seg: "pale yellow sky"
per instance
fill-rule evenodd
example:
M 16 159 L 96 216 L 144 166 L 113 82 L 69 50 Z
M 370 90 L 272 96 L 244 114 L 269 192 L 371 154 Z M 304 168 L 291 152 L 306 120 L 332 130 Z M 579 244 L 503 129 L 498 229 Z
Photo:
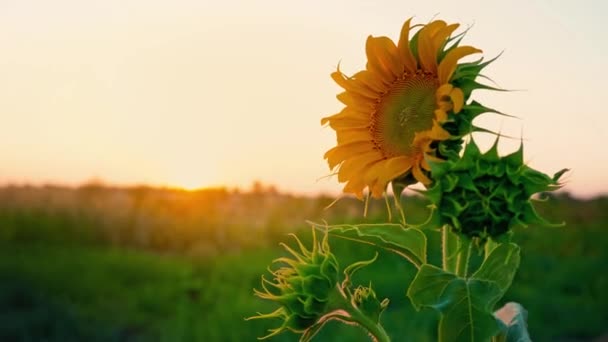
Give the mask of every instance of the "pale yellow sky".
M 526 139 L 526 157 L 532 166 L 550 174 L 564 167 L 572 168 L 566 189 L 579 195 L 592 195 L 608 191 L 608 153 L 604 144 L 608 122 L 604 107 L 608 53 L 608 23 L 602 18 L 608 9 L 605 1 L 354 1 L 152 1 L 0 0 L 0 183 L 18 182 L 78 184 L 95 177 L 117 184 L 143 183 L 191 187 L 220 185 L 249 186 L 255 178 L 293 192 L 339 191 L 337 179 L 316 180 L 330 172 L 321 155 L 336 143 L 333 130 L 320 127 L 320 118 L 341 110 L 335 96 L 339 90 L 329 76 L 339 62 L 346 73 L 354 73 L 365 65 L 364 43 L 368 34 L 396 37 L 404 20 L 411 16 L 424 23 L 434 17 L 473 26 L 464 42 L 482 48 L 488 58 L 505 50 L 505 54 L 485 72 L 502 87 L 522 90 L 504 93 L 480 92 L 473 96 L 486 105 L 520 117 L 519 121 L 488 115 L 479 119 L 481 124 L 518 137 L 522 131 Z M 505 153 L 513 149 L 517 142 L 504 140 L 501 146 Z

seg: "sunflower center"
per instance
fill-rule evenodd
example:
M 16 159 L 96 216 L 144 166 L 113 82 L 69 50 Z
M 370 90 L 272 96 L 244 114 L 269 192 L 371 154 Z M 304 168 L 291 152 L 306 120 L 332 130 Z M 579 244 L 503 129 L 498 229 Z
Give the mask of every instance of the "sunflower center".
M 390 90 L 380 98 L 372 119 L 371 132 L 376 146 L 386 157 L 403 156 L 412 156 L 416 154 L 417 150 L 413 143 L 416 133 L 432 129 L 435 106 L 435 94 L 438 87 L 438 81 L 435 75 L 421 74 L 407 75 L 395 81 Z

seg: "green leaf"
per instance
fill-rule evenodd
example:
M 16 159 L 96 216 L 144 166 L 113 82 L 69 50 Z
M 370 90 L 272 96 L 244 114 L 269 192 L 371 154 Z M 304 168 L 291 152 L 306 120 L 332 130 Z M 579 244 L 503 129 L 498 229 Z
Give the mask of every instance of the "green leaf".
M 515 243 L 504 243 L 493 249 L 477 271 L 473 274 L 472 278 L 493 282 L 501 289 L 501 298 L 510 286 L 520 263 L 520 249 Z
M 465 279 L 431 265 L 423 265 L 408 289 L 408 296 L 415 308 L 428 307 L 435 309 L 441 313 L 441 319 L 439 325 L 439 341 L 486 341 L 500 332 L 500 325 L 492 313 L 492 305 L 499 300 L 503 293 L 502 289 L 493 281 L 471 278 Z
M 362 243 L 370 244 L 392 252 L 404 257 L 409 260 L 417 266 L 426 263 L 426 248 L 427 242 L 425 234 L 419 229 L 411 227 L 406 228 L 400 224 L 370 224 L 348 225 L 340 225 L 328 226 L 312 223 L 310 223 L 318 229 L 327 230 L 330 235 Z
M 527 329 L 527 311 L 520 304 L 513 302 L 509 302 L 500 309 L 496 311 L 494 315 L 502 321 L 505 325 L 503 333 L 501 334 L 502 339 L 507 342 L 532 342 Z

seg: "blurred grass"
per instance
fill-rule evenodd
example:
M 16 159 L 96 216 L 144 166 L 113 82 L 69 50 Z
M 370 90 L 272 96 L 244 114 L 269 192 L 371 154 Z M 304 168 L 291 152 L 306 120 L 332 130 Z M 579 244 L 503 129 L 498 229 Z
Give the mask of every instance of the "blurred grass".
M 372 203 L 367 220 L 361 217 L 363 204 L 347 198 L 328 211 L 322 209 L 333 200 L 328 197 L 297 197 L 262 188 L 245 193 L 219 189 L 197 192 L 144 188 L 123 189 L 90 185 L 79 189 L 15 187 L 0 189 L 0 341 L 237 341 L 252 340 L 280 322 L 244 321 L 244 317 L 273 310 L 272 305 L 253 297 L 252 292 L 270 261 L 284 253 L 277 242 L 289 240 L 285 234 L 295 231 L 306 239 L 310 235 L 303 220 L 326 220 L 330 223 L 377 221 L 385 218 L 384 203 Z M 604 230 L 608 219 L 608 200 L 604 198 L 582 201 L 563 195 L 538 204 L 539 210 L 552 221 L 568 221 L 564 228 L 531 228 L 518 230 L 514 238 L 523 246 L 523 261 L 512 288 L 504 299 L 518 301 L 528 309 L 531 334 L 536 341 L 588 341 L 608 331 L 608 276 L 605 271 L 608 260 L 608 233 Z M 382 254 L 377 262 L 357 275 L 354 281 L 366 284 L 371 278 L 378 293 L 392 301 L 383 318 L 384 324 L 395 340 L 434 341 L 434 311 L 416 313 L 405 296 L 405 284 L 414 276 L 414 269 L 394 255 Z M 343 264 L 372 257 L 373 249 L 335 239 L 331 244 Z M 320 333 L 318 340 L 367 341 L 357 328 L 332 323 Z M 422 222 L 426 216 L 421 199 L 407 198 L 408 217 L 414 222 Z M 275 341 L 297 341 L 296 335 L 284 334 Z

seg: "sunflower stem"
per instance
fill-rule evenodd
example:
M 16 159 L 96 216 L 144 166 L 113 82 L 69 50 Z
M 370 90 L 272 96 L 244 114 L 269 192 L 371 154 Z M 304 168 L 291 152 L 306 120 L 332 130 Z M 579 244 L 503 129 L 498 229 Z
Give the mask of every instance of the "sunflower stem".
M 406 224 L 405 214 L 401 203 L 401 193 L 397 194 L 398 193 L 393 192 L 393 194 L 395 205 L 400 214 L 401 218 L 401 223 L 404 227 Z
M 484 249 L 484 261 L 488 258 L 493 249 L 497 247 L 498 245 L 494 240 L 490 239 L 489 239 L 485 242 Z
M 461 277 L 466 278 L 468 271 L 468 266 L 473 245 L 469 239 L 465 237 L 459 237 L 459 250 L 457 260 L 456 274 Z
M 390 342 L 391 340 L 385 330 L 379 322 L 377 323 L 358 309 L 354 303 L 346 297 L 352 297 L 340 290 L 341 295 L 337 295 L 333 297 L 335 309 L 346 311 L 350 317 L 349 321 L 358 325 L 367 331 L 375 342 Z
M 392 222 L 392 215 L 391 206 L 389 202 L 388 196 L 384 196 L 385 202 L 387 208 L 388 218 L 388 222 Z
M 445 225 L 441 228 L 442 232 L 441 238 L 442 258 L 442 267 L 446 272 L 455 273 L 457 264 L 456 252 L 458 251 L 458 237 L 450 231 L 450 227 L 447 225 Z
M 355 312 L 350 312 L 352 318 L 360 324 L 364 328 L 368 331 L 372 338 L 377 342 L 391 342 L 390 338 L 384 329 L 381 324 L 373 322 L 369 317 L 365 316 L 362 312 L 355 308 Z

